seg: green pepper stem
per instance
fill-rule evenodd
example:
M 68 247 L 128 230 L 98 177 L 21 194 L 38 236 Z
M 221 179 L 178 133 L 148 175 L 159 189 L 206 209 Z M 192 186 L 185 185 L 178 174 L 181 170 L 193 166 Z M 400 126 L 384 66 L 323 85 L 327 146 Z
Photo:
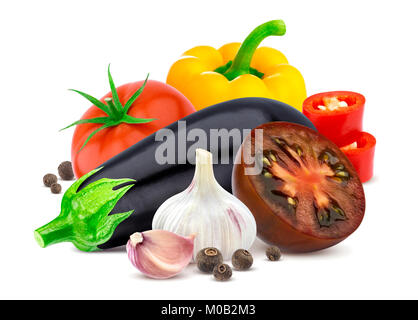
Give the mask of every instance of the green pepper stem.
M 241 75 L 250 73 L 250 67 L 251 61 L 255 51 L 260 44 L 266 37 L 271 36 L 280 36 L 284 35 L 286 31 L 286 27 L 284 21 L 280 20 L 272 20 L 261 25 L 254 29 L 247 37 L 242 44 L 237 54 L 230 67 L 224 74 L 224 75 L 228 80 L 232 80 Z
M 58 217 L 53 220 L 47 224 L 41 227 L 34 231 L 34 235 L 36 240 L 39 245 L 43 248 L 52 244 L 67 241 L 73 236 L 73 230 L 71 225 L 64 219 L 60 217 Z

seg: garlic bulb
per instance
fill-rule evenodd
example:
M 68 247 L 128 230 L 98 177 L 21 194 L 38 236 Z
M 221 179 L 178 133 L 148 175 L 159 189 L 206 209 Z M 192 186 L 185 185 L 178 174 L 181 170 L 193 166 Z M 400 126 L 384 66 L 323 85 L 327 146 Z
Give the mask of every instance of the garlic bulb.
M 158 209 L 153 219 L 152 228 L 166 230 L 182 235 L 196 234 L 193 257 L 202 249 L 208 247 L 214 247 L 219 249 L 226 260 L 230 260 L 234 251 L 238 249 L 249 249 L 256 237 L 256 222 L 251 212 L 241 201 L 221 187 L 215 179 L 212 164 L 212 153 L 202 149 L 196 149 L 196 166 L 193 180 L 187 189 L 165 201 Z
M 195 234 L 188 237 L 180 236 L 171 232 L 160 230 L 151 230 L 141 233 L 137 232 L 131 235 L 126 246 L 128 257 L 134 266 L 148 277 L 159 279 L 171 278 L 181 272 L 190 262 L 192 258 Z

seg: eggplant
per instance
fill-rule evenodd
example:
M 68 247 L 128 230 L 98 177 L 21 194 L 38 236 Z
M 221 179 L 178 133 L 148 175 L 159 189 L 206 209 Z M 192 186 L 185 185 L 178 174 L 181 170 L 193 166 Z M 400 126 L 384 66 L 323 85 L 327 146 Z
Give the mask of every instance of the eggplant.
M 151 229 L 153 216 L 160 205 L 168 198 L 186 189 L 192 180 L 194 173 L 193 161 L 188 161 L 185 151 L 189 152 L 189 160 L 197 147 L 208 149 L 214 154 L 214 171 L 216 179 L 223 188 L 231 193 L 231 177 L 235 155 L 247 133 L 252 129 L 267 122 L 282 121 L 297 123 L 316 130 L 310 120 L 294 108 L 278 101 L 264 98 L 243 98 L 219 103 L 194 113 L 145 138 L 123 152 L 110 159 L 97 169 L 82 177 L 71 186 L 63 196 L 60 215 L 48 224 L 35 231 L 35 238 L 42 247 L 62 241 L 70 241 L 81 250 L 88 251 L 111 248 L 126 244 L 131 234 Z M 236 139 L 228 139 L 225 144 L 219 143 L 219 137 L 215 135 L 211 136 L 211 129 L 226 129 L 228 133 L 235 129 Z M 158 164 L 156 155 L 168 155 L 167 146 L 171 146 L 171 153 L 175 151 L 176 158 L 168 164 Z M 187 136 L 197 132 L 193 129 L 201 129 L 200 133 L 206 133 L 207 144 L 198 139 L 187 142 Z M 173 132 L 170 137 L 164 135 L 163 132 Z M 210 148 L 217 140 L 219 146 Z M 169 139 L 175 146 L 167 144 Z

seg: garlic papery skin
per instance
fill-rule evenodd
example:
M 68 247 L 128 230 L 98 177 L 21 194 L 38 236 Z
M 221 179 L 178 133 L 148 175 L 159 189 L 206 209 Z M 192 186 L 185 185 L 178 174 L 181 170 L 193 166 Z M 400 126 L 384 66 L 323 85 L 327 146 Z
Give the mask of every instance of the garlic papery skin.
M 131 235 L 126 246 L 127 253 L 130 260 L 135 267 L 147 276 L 156 279 L 164 279 L 173 277 L 179 273 L 189 264 L 192 259 L 195 235 L 184 237 L 165 230 L 149 230 L 141 233 L 137 232 Z
M 196 234 L 193 258 L 202 249 L 208 247 L 214 247 L 220 250 L 225 260 L 230 260 L 234 251 L 238 249 L 249 249 L 256 238 L 256 222 L 251 212 L 241 201 L 221 187 L 216 181 L 213 170 L 211 153 L 202 149 L 196 149 L 196 166 L 193 180 L 187 189 L 165 201 L 159 208 L 153 218 L 152 228 L 170 231 L 180 235 Z

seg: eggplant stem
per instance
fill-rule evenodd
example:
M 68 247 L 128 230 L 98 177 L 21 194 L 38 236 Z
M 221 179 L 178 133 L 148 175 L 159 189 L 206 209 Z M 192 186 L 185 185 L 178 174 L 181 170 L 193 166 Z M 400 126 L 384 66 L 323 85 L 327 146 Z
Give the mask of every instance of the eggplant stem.
M 73 230 L 71 225 L 66 220 L 61 217 L 57 217 L 57 218 L 42 227 L 41 227 L 34 231 L 35 239 L 39 245 L 43 248 L 56 243 L 67 241 L 73 236 Z

